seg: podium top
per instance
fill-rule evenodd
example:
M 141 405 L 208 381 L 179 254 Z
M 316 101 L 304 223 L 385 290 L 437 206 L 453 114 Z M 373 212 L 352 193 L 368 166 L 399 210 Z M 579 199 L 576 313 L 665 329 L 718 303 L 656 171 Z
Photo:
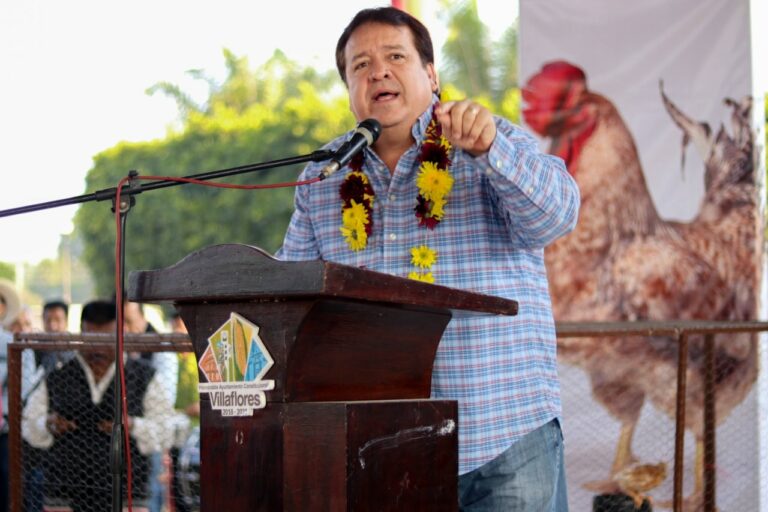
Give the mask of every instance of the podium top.
M 444 309 L 502 315 L 517 315 L 517 301 L 417 281 L 332 262 L 319 260 L 295 262 L 278 260 L 259 248 L 242 244 L 221 244 L 207 247 L 190 254 L 174 265 L 156 270 L 133 271 L 129 274 L 128 297 L 133 302 L 186 302 L 305 298 L 315 296 L 393 303 L 408 306 Z

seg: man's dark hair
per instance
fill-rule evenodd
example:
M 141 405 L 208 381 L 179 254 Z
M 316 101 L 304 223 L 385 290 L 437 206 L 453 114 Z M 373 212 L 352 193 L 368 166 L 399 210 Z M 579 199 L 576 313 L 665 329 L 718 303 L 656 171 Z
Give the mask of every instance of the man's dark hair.
M 393 7 L 382 7 L 378 8 L 365 9 L 357 13 L 344 30 L 337 43 L 335 56 L 337 68 L 342 79 L 346 84 L 345 68 L 346 64 L 344 55 L 346 45 L 353 32 L 362 25 L 369 23 L 376 23 L 389 25 L 397 27 L 404 26 L 409 28 L 413 38 L 414 45 L 418 52 L 423 65 L 434 63 L 434 52 L 431 38 L 428 30 L 420 21 L 406 12 Z
M 116 320 L 116 306 L 114 302 L 100 300 L 96 300 L 86 304 L 82 309 L 81 318 L 81 324 L 87 322 L 98 325 L 102 325 Z
M 52 300 L 44 304 L 43 309 L 43 315 L 48 311 L 59 308 L 63 310 L 66 316 L 68 317 L 69 309 L 69 305 L 65 302 L 61 300 Z

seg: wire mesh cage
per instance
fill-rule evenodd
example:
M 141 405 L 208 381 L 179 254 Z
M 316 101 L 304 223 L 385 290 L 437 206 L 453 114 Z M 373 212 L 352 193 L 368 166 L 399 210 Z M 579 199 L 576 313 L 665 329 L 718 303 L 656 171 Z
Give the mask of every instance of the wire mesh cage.
M 121 474 L 121 503 L 135 511 L 196 510 L 199 506 L 199 488 L 192 485 L 199 469 L 199 456 L 194 466 L 186 453 L 199 412 L 197 404 L 197 369 L 190 343 L 184 335 L 135 335 L 127 339 L 123 378 L 115 368 L 113 344 L 99 335 L 78 335 L 87 339 L 50 342 L 25 340 L 28 348 L 18 353 L 19 396 L 18 445 L 11 457 L 11 473 L 19 476 L 12 484 L 13 510 L 63 512 L 67 511 L 100 512 L 112 509 L 115 491 L 113 473 Z M 124 386 L 125 392 L 119 413 L 127 418 L 127 437 L 114 428 L 116 389 Z M 113 459 L 116 438 L 127 439 L 128 450 L 116 467 Z
M 757 449 L 762 428 L 760 395 L 765 396 L 765 382 L 759 371 L 759 356 L 766 351 L 757 330 L 765 328 L 765 323 L 689 322 L 571 325 L 559 328 L 559 370 L 562 392 L 566 467 L 570 509 L 617 512 L 648 510 L 759 510 L 768 488 L 760 479 L 761 459 Z
M 766 341 L 754 333 L 768 330 L 767 323 L 676 323 L 558 325 L 566 468 L 570 510 L 616 512 L 662 510 L 759 510 L 768 492 L 759 474 L 765 470 L 759 448 L 764 415 L 765 378 L 759 371 Z M 72 334 L 70 340 L 22 340 L 9 350 L 12 511 L 111 511 L 112 473 L 109 457 L 113 419 L 114 373 L 94 374 L 92 367 L 111 345 L 107 338 L 92 335 L 85 341 Z M 197 362 L 188 338 L 172 335 L 132 335 L 126 339 L 125 376 L 131 462 L 130 480 L 133 511 L 200 511 L 200 437 L 198 420 Z M 128 479 L 123 476 L 122 503 L 128 505 Z

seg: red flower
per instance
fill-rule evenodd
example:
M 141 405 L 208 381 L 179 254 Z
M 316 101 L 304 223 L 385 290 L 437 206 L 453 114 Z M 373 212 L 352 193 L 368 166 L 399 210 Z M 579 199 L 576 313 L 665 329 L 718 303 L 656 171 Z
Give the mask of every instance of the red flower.
M 426 227 L 429 229 L 434 229 L 439 224 L 439 220 L 431 216 L 431 203 L 422 196 L 418 194 L 417 201 L 417 205 L 414 210 L 420 226 Z
M 425 141 L 422 145 L 419 158 L 421 162 L 433 162 L 441 169 L 447 169 L 450 165 L 450 159 L 447 150 L 442 145 L 437 142 L 429 141 Z
M 364 152 L 360 151 L 351 159 L 348 165 L 354 171 L 361 171 L 363 166 L 364 160 Z
M 349 206 L 352 199 L 359 203 L 363 202 L 366 195 L 373 196 L 374 193 L 370 183 L 365 183 L 362 177 L 354 174 L 349 174 L 342 183 L 339 190 L 340 195 L 344 203 L 345 207 Z

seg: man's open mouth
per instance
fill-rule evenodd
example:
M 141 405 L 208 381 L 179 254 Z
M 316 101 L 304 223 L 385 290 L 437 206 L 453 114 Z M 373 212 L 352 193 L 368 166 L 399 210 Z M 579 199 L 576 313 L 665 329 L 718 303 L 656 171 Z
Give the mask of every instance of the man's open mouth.
M 385 101 L 391 99 L 392 99 L 398 96 L 398 93 L 397 93 L 390 91 L 380 91 L 374 95 L 374 100 L 377 101 Z

